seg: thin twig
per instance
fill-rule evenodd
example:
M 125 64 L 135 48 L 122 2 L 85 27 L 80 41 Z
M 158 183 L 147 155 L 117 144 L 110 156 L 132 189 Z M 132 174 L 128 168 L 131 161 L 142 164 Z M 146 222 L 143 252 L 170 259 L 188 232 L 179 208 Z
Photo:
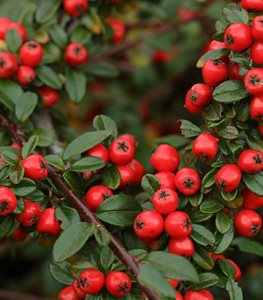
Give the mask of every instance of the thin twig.
M 158 300 L 159 298 L 157 294 L 152 290 L 140 285 L 138 280 L 138 276 L 140 271 L 139 266 L 132 256 L 128 253 L 119 240 L 115 238 L 97 218 L 84 204 L 81 197 L 67 185 L 60 173 L 53 167 L 49 166 L 48 169 L 49 173 L 49 177 L 56 186 L 72 204 L 87 223 L 93 224 L 102 229 L 108 232 L 110 236 L 110 242 L 109 246 L 117 257 L 121 260 L 128 270 L 133 276 L 141 287 L 144 293 L 148 298 L 150 300 Z M 25 144 L 27 140 L 26 136 L 17 125 L 12 122 L 8 119 L 0 112 L 0 123 L 8 132 L 17 143 L 21 145 Z

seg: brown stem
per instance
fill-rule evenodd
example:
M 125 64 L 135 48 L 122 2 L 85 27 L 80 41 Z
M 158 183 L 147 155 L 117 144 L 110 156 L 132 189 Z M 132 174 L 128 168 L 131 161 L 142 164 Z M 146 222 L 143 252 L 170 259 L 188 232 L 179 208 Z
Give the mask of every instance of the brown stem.
M 193 21 L 200 20 L 201 20 L 203 16 L 197 15 L 190 18 L 183 20 L 176 21 L 172 23 L 161 25 L 157 28 L 156 28 L 151 32 L 147 34 L 141 36 L 136 39 L 129 41 L 121 43 L 113 47 L 112 47 L 104 52 L 98 54 L 91 57 L 89 61 L 87 61 L 86 65 L 92 64 L 106 59 L 113 56 L 123 53 L 123 52 L 135 47 L 146 40 L 146 39 L 154 37 L 159 35 L 164 34 L 176 29 L 182 25 Z
M 93 224 L 102 229 L 106 231 L 108 230 L 105 227 L 96 217 L 84 204 L 80 196 L 74 191 L 70 188 L 64 180 L 59 172 L 53 167 L 49 166 L 48 168 L 49 172 L 49 176 L 52 181 L 56 186 L 72 204 L 87 223 Z M 157 294 L 152 290 L 145 287 L 141 286 L 138 280 L 139 270 L 140 272 L 139 266 L 132 256 L 128 253 L 119 240 L 109 233 L 111 237 L 109 246 L 117 257 L 121 260 L 126 267 L 129 272 L 134 276 L 138 283 L 149 300 L 158 300 L 159 298 Z M 1 112 L 0 114 L 0 125 L 4 127 L 12 137 L 18 144 L 22 145 L 26 143 L 27 139 L 25 135 L 18 126 L 5 117 Z
M 36 296 L 29 294 L 14 291 L 6 290 L 0 290 L 0 299 L 5 300 L 40 300 L 55 300 L 55 298 L 45 298 Z

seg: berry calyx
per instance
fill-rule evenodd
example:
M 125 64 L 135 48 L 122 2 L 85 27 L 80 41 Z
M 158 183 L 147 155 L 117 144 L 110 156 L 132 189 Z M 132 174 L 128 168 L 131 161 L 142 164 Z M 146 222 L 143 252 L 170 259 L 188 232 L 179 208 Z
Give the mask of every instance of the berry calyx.
M 175 185 L 178 190 L 184 195 L 190 196 L 196 194 L 200 187 L 200 179 L 199 175 L 194 169 L 190 168 L 181 168 L 175 175 Z
M 219 171 L 216 173 L 215 178 L 215 182 L 218 188 L 224 192 L 230 192 L 236 189 L 238 186 L 240 182 L 241 178 L 241 172 L 239 168 L 234 164 L 227 164 L 220 168 Z
M 152 199 L 152 203 L 155 210 L 157 212 L 163 215 L 167 215 L 175 211 L 178 205 L 178 197 L 177 193 L 173 190 L 168 188 L 164 188 L 157 190 L 154 194 Z
M 240 155 L 238 159 L 238 166 L 243 172 L 248 173 L 255 173 L 259 172 L 263 170 L 263 152 L 258 150 L 250 149 L 245 149 Z
M 84 293 L 89 294 L 96 294 L 100 292 L 104 285 L 105 279 L 103 273 L 98 270 L 92 269 L 88 269 L 81 272 L 78 278 L 78 283 L 80 288 Z
M 224 37 L 224 41 L 228 49 L 232 51 L 238 51 L 236 52 L 242 51 L 246 49 L 251 45 L 252 41 L 252 35 L 250 26 L 244 23 L 236 23 L 231 25 L 225 30 Z
M 118 271 L 111 271 L 106 277 L 105 282 L 105 286 L 108 292 L 113 296 L 118 298 L 123 297 L 124 297 L 129 294 L 131 289 L 132 283 L 130 278 L 126 273 Z
M 22 225 L 26 227 L 30 227 L 38 222 L 42 212 L 42 207 L 37 203 L 27 199 L 24 199 L 24 208 L 23 212 L 15 216 L 20 223 Z
M 212 88 L 208 85 L 200 83 L 196 83 L 198 84 L 193 85 L 188 91 L 186 95 L 186 102 L 190 102 L 191 104 L 199 107 L 203 107 L 207 105 L 211 102 L 212 98 Z
M 173 238 L 178 239 L 184 238 L 190 235 L 192 231 L 192 223 L 188 214 L 182 211 L 177 211 L 169 214 L 165 220 L 165 230 L 169 236 Z
M 244 78 L 244 84 L 246 89 L 249 93 L 254 95 L 258 95 L 263 93 L 263 69 L 261 68 L 253 68 L 247 72 Z
M 262 220 L 259 214 L 252 210 L 249 210 L 245 209 L 238 212 L 235 217 L 234 220 L 235 227 L 238 233 L 243 236 L 248 237 L 252 237 L 256 235 L 258 233 L 262 226 Z
M 193 144 L 192 151 L 195 157 L 200 160 L 203 161 L 214 159 L 217 153 L 218 147 L 218 143 L 216 138 L 212 135 L 208 133 L 201 133 L 195 140 Z
M 135 148 L 132 142 L 128 139 L 119 137 L 111 144 L 109 150 L 109 154 L 110 160 L 114 163 L 118 165 L 125 165 L 129 163 L 133 158 L 135 154 Z
M 74 42 L 67 45 L 64 55 L 64 59 L 66 64 L 70 66 L 77 66 L 81 65 L 86 62 L 86 61 L 88 58 L 88 52 L 84 46 L 80 43 Z

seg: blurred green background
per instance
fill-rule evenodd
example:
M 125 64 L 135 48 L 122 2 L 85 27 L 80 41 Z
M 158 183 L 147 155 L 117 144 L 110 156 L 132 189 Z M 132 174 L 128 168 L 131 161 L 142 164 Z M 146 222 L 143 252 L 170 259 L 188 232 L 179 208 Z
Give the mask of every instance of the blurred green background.
M 162 24 L 167 24 L 183 19 L 192 14 L 202 17 L 198 20 L 181 26 L 165 34 L 147 40 L 110 61 L 117 69 L 97 73 L 89 82 L 86 96 L 82 104 L 77 106 L 67 101 L 62 104 L 64 108 L 63 112 L 68 114 L 68 120 L 73 129 L 72 136 L 90 127 L 93 117 L 97 114 L 105 114 L 113 118 L 117 123 L 121 133 L 128 132 L 136 135 L 139 145 L 136 156 L 149 167 L 149 162 L 150 151 L 155 140 L 168 135 L 180 133 L 178 119 L 190 119 L 200 124 L 201 118 L 190 115 L 183 106 L 186 92 L 191 85 L 202 80 L 200 70 L 195 67 L 196 61 L 204 51 L 213 34 L 215 21 L 220 18 L 221 12 L 227 1 L 221 0 L 187 0 L 183 1 L 175 0 L 139 0 L 127 0 L 127 6 L 121 11 L 115 12 L 115 17 L 120 18 L 124 21 L 127 27 L 126 40 L 135 39 L 150 32 Z M 9 240 L 0 244 L 0 289 L 6 289 L 27 292 L 35 295 L 54 296 L 61 287 L 50 275 L 48 266 L 51 259 L 51 246 L 40 246 L 34 240 L 21 245 L 16 245 Z M 230 252 L 228 257 L 233 257 L 243 270 L 244 274 L 241 284 L 245 292 L 244 299 L 257 300 L 263 299 L 263 272 L 262 261 L 258 257 Z M 0 16 L 7 16 L 17 22 L 28 3 L 38 4 L 38 0 L 0 0 Z M 158 49 L 164 51 L 170 56 L 166 62 L 159 62 L 153 57 Z

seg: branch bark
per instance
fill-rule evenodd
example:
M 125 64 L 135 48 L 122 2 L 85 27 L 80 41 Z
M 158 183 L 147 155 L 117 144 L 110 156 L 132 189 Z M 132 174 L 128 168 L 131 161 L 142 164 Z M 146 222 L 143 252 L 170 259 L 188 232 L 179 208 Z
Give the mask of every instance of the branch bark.
M 81 197 L 67 185 L 60 173 L 53 167 L 49 166 L 48 169 L 49 173 L 49 177 L 56 186 L 72 204 L 76 209 L 84 220 L 89 223 L 108 231 L 101 221 L 96 218 L 96 217 L 84 204 Z M 138 280 L 138 276 L 140 271 L 138 263 L 134 259 L 127 251 L 123 246 L 119 240 L 109 233 L 111 237 L 109 246 L 117 257 L 121 260 L 128 270 L 133 276 L 141 287 L 144 293 L 149 300 L 158 300 L 159 298 L 157 294 L 152 290 L 140 285 Z M 26 136 L 19 126 L 18 126 L 12 122 L 0 112 L 0 125 L 4 127 L 12 137 L 14 141 L 21 145 L 25 144 L 27 140 Z

